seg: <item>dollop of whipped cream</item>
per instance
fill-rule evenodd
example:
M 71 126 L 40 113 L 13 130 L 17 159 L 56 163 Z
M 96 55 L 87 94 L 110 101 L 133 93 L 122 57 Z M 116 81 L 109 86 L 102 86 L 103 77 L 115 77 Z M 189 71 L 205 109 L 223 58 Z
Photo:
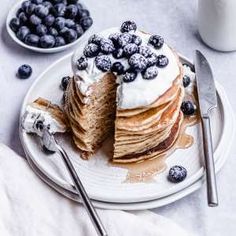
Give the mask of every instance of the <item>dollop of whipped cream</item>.
M 42 132 L 38 129 L 37 130 L 36 123 L 38 122 L 42 122 L 44 126 L 46 126 L 49 130 L 50 133 L 54 134 L 60 132 L 58 133 L 63 133 L 66 131 L 65 126 L 61 124 L 54 118 L 52 116 L 49 112 L 36 108 L 30 105 L 28 105 L 22 119 L 22 128 L 24 129 L 26 133 L 34 133 L 40 136 L 42 136 Z
M 149 105 L 155 101 L 171 87 L 173 82 L 177 77 L 180 73 L 178 62 L 174 53 L 168 45 L 164 43 L 161 49 L 156 49 L 153 47 L 148 45 L 148 41 L 151 35 L 137 30 L 134 34 L 140 36 L 142 40 L 142 44 L 140 45 L 148 46 L 155 54 L 159 55 L 163 54 L 169 59 L 169 63 L 166 67 L 162 68 L 158 68 L 158 73 L 157 77 L 151 80 L 144 80 L 140 72 L 138 74 L 135 80 L 129 83 L 122 82 L 122 75 L 117 75 L 117 83 L 119 84 L 117 90 L 117 103 L 118 109 L 132 109 L 140 107 Z M 78 70 L 76 64 L 77 61 L 83 54 L 84 47 L 87 45 L 87 40 L 81 44 L 74 54 L 72 58 L 72 67 L 75 78 L 77 77 L 77 85 L 80 91 L 85 97 L 91 94 L 90 86 L 104 76 L 107 72 L 103 72 L 96 67 L 94 60 L 94 58 L 88 58 L 88 67 L 84 70 Z M 110 34 L 114 33 L 119 32 L 119 28 L 111 28 L 96 34 L 104 38 L 108 38 Z M 109 55 L 112 63 L 118 61 L 122 63 L 126 70 L 129 66 L 127 58 L 116 59 L 111 55 Z M 90 100 L 85 98 L 84 103 L 88 103 Z

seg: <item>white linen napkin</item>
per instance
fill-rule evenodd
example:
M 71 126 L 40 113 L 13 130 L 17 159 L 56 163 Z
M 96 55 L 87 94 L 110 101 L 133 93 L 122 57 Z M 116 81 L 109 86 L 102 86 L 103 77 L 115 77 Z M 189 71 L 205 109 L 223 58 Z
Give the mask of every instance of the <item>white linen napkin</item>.
M 25 160 L 3 144 L 0 144 L 0 235 L 5 236 L 58 236 L 71 236 L 75 235 L 82 236 L 96 236 L 96 233 L 90 220 L 83 206 L 68 199 L 62 196 L 44 183 L 34 174 Z M 187 233 L 175 223 L 170 220 L 149 211 L 140 211 L 133 213 L 115 210 L 102 210 L 98 209 L 98 213 L 107 231 L 109 236 L 166 236 L 170 235 L 181 236 L 190 236 L 190 233 Z

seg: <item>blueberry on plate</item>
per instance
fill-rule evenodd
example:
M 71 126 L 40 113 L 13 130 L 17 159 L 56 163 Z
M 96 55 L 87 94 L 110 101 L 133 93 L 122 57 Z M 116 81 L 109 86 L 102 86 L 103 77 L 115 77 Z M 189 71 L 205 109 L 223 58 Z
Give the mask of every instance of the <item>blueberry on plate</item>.
M 76 32 L 78 37 L 82 36 L 84 33 L 84 31 L 82 27 L 80 26 L 82 25 L 76 24 L 71 28 L 74 29 Z
M 164 55 L 158 55 L 157 57 L 157 61 L 156 65 L 161 68 L 163 68 L 167 66 L 169 62 L 168 58 Z
M 25 26 L 21 26 L 17 32 L 16 36 L 18 36 L 16 37 L 22 41 L 24 41 L 25 37 L 29 34 L 30 34 L 30 32 L 29 28 Z
M 39 41 L 39 36 L 35 34 L 29 34 L 25 37 L 24 41 L 26 44 L 31 46 L 38 47 Z
M 75 41 L 78 37 L 77 33 L 76 31 L 72 29 L 70 29 L 66 30 L 66 31 L 63 35 L 65 40 L 66 40 L 67 43 L 71 43 Z
M 40 46 L 43 48 L 50 48 L 54 47 L 55 43 L 55 37 L 51 35 L 45 35 L 41 37 L 40 38 Z
M 105 55 L 99 55 L 101 56 L 97 56 L 95 59 L 95 64 L 98 69 L 104 72 L 109 71 L 110 71 L 111 67 L 112 64 L 110 59 L 109 56 Z
M 126 45 L 123 49 L 125 56 L 128 57 L 132 56 L 133 54 L 138 52 L 139 50 L 138 46 L 137 45 L 133 43 L 130 43 Z
M 148 62 L 148 66 L 151 66 L 156 65 L 158 58 L 158 56 L 154 53 L 153 53 L 148 57 L 147 58 Z
M 113 43 L 116 48 L 117 47 L 119 46 L 118 39 L 121 34 L 122 33 L 117 32 L 115 33 L 114 33 L 110 35 L 109 34 L 109 38 Z
M 28 20 L 28 19 L 25 13 L 23 12 L 21 12 L 18 17 L 21 24 L 26 24 Z
M 53 14 L 57 17 L 61 17 L 65 16 L 66 9 L 66 5 L 62 3 L 59 3 L 55 5 L 54 6 L 52 9 Z
M 55 21 L 54 25 L 57 30 L 62 30 L 65 26 L 65 18 L 61 17 L 57 17 L 55 20 Z
M 123 22 L 123 24 L 121 26 L 120 30 L 123 34 L 125 32 L 136 31 L 137 27 L 136 23 L 133 21 L 129 21 L 131 20 Z
M 89 38 L 88 42 L 91 43 L 93 43 L 99 45 L 100 45 L 100 43 L 102 39 L 102 37 L 98 36 L 100 35 L 94 34 Z
M 151 80 L 157 77 L 158 73 L 158 68 L 155 66 L 150 66 L 152 67 L 148 67 L 143 74 L 143 78 L 147 80 Z
M 183 101 L 181 105 L 181 109 L 184 114 L 187 115 L 193 115 L 195 112 L 195 108 L 192 102 L 190 101 Z
M 35 8 L 34 12 L 35 14 L 36 15 L 41 18 L 43 18 L 47 16 L 49 14 L 49 10 L 46 6 L 42 5 L 37 5 Z
M 67 18 L 74 19 L 76 16 L 78 12 L 78 8 L 75 6 L 77 5 L 71 4 L 67 6 L 66 9 L 66 13 L 65 14 Z
M 18 69 L 18 74 L 17 72 L 18 77 L 22 79 L 26 79 L 30 77 L 32 73 L 32 69 L 30 65 L 24 64 L 25 65 L 21 65 Z
M 98 45 L 93 43 L 88 44 L 84 49 L 84 52 L 83 52 L 85 56 L 90 58 L 93 57 L 97 56 L 99 54 L 100 50 Z
M 164 41 L 163 37 L 162 37 L 158 35 L 154 35 L 150 36 L 148 43 L 154 47 L 155 49 L 159 49 L 163 46 L 164 42 Z
M 53 25 L 55 21 L 55 17 L 51 14 L 47 15 L 43 20 L 44 24 L 49 27 Z
M 122 48 L 117 48 L 119 49 L 115 49 L 115 50 L 112 54 L 115 59 L 120 59 L 124 57 L 124 52 Z
M 184 75 L 183 78 L 183 85 L 184 87 L 188 87 L 191 81 L 190 77 L 186 75 Z
M 131 70 L 127 70 L 123 76 L 123 78 L 122 76 L 123 82 L 127 83 L 132 82 L 136 79 L 137 75 L 137 73 L 136 72 Z
M 42 19 L 37 16 L 34 14 L 30 16 L 29 21 L 32 26 L 36 26 L 42 23 Z
M 111 68 L 111 71 L 117 73 L 117 75 L 119 75 L 124 74 L 125 70 L 124 71 L 124 67 L 121 62 L 117 62 L 113 63 L 113 64 Z
M 65 22 L 65 26 L 69 28 L 72 28 L 72 30 L 75 25 L 75 21 L 74 21 L 71 19 L 66 19 Z
M 58 32 L 55 28 L 51 27 L 48 29 L 48 34 L 49 34 L 55 37 L 58 36 L 59 33 Z
M 25 10 L 25 13 L 29 16 L 33 14 L 35 10 L 36 6 L 36 4 L 32 4 L 32 3 L 28 5 Z
M 132 43 L 134 43 L 139 46 L 140 45 L 142 44 L 142 40 L 141 37 L 140 37 L 137 35 L 132 35 Z
M 180 166 L 176 165 L 176 166 L 171 167 L 169 171 L 168 180 L 174 183 L 178 183 L 182 181 L 186 178 L 187 174 L 187 170 L 182 166 Z
M 69 77 L 71 76 L 66 76 L 62 78 L 60 87 L 61 87 L 62 90 L 65 91 L 68 85 L 71 78 Z
M 59 36 L 56 36 L 55 39 L 55 47 L 57 47 L 64 46 L 66 43 L 63 37 Z
M 141 72 L 145 70 L 147 67 L 148 62 L 146 58 L 142 55 L 138 53 L 133 54 L 131 57 L 130 57 L 128 62 L 129 62 L 130 67 L 135 71 L 137 72 Z
M 21 25 L 20 22 L 21 21 L 17 18 L 12 18 L 9 24 L 10 28 L 15 32 L 17 32 Z
M 152 52 L 153 51 L 149 48 L 151 47 L 145 46 L 140 46 L 139 49 L 139 54 L 140 54 L 147 58 L 147 57 L 151 56 Z
M 123 47 L 132 42 L 132 38 L 133 38 L 131 34 L 127 33 L 122 33 L 118 38 L 118 45 L 121 47 Z
M 113 42 L 109 39 L 101 39 L 100 44 L 100 48 L 102 53 L 107 54 L 108 54 L 112 53 L 115 49 Z
M 48 30 L 46 26 L 42 24 L 38 25 L 36 28 L 36 32 L 38 36 L 42 36 L 46 34 L 47 34 Z
M 86 57 L 84 56 L 80 57 L 77 61 L 76 65 L 77 65 L 78 70 L 85 70 L 86 69 L 88 65 L 88 61 Z
M 89 27 L 90 29 L 90 27 L 93 23 L 93 22 L 92 18 L 88 16 L 89 17 L 84 17 L 80 19 L 80 24 L 84 30 L 87 30 Z

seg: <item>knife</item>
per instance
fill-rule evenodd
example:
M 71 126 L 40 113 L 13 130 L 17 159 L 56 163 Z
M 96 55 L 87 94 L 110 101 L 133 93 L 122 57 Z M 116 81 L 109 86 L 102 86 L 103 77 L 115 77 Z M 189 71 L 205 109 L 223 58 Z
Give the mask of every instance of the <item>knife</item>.
M 217 101 L 215 85 L 213 76 L 212 71 L 208 62 L 205 57 L 200 51 L 196 50 L 195 55 L 195 68 L 197 85 L 197 89 L 200 109 L 200 113 L 202 122 L 203 144 L 204 150 L 205 165 L 206 173 L 207 189 L 208 205 L 212 207 L 218 206 L 218 197 L 216 181 L 214 161 L 213 153 L 212 140 L 211 130 L 210 123 L 210 118 L 209 114 L 210 110 L 217 107 Z

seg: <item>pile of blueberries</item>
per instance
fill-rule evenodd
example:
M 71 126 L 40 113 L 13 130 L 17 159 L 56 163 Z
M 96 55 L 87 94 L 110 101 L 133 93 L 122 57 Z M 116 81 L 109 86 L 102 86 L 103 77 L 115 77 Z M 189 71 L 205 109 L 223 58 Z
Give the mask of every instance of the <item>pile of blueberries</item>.
M 10 23 L 10 27 L 15 33 L 18 39 L 28 45 L 36 47 L 47 48 L 59 47 L 67 44 L 71 43 L 77 39 L 93 24 L 93 21 L 88 10 L 84 8 L 84 6 L 77 1 L 79 0 L 28 0 L 23 2 L 20 8 L 17 12 L 15 18 L 11 19 Z
M 161 49 L 165 41 L 162 37 L 158 35 L 154 35 L 150 36 L 149 40 L 148 45 L 142 45 L 142 39 L 138 35 L 134 34 L 137 28 L 136 23 L 132 21 L 125 21 L 122 25 L 119 32 L 109 35 L 108 39 L 100 37 L 99 35 L 92 35 L 88 41 L 87 45 L 84 49 L 84 55 L 78 59 L 77 64 L 78 70 L 85 70 L 88 65 L 88 58 L 95 58 L 95 64 L 98 69 L 104 72 L 110 71 L 122 76 L 123 82 L 131 82 L 135 80 L 138 73 L 142 73 L 143 79 L 150 80 L 156 78 L 158 74 L 158 68 L 162 68 L 168 65 L 168 58 L 164 55 L 158 55 L 151 50 L 150 46 L 156 49 Z M 112 55 L 115 59 L 119 59 L 123 58 L 127 59 L 129 64 L 129 68 L 125 69 L 121 62 L 117 61 L 112 64 L 110 55 Z

